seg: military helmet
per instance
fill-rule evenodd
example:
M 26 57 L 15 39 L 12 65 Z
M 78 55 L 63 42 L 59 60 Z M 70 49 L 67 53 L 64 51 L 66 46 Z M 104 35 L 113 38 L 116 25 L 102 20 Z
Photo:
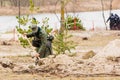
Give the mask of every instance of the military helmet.
M 31 28 L 33 32 L 37 32 L 38 30 L 38 26 L 36 24 L 32 24 L 31 27 Z
M 115 14 L 111 13 L 110 12 L 110 16 L 113 16 Z

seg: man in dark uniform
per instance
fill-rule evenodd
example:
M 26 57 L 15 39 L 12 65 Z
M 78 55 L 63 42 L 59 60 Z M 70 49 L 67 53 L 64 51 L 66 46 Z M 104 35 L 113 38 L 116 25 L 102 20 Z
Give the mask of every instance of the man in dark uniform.
M 115 25 L 114 25 L 116 30 L 119 30 L 120 19 L 118 15 L 116 13 L 115 15 Z
M 115 22 L 117 23 L 119 21 L 119 17 L 116 13 L 115 15 Z
M 106 22 L 110 21 L 110 30 L 114 30 L 115 21 L 115 17 L 112 12 Z
M 47 57 L 47 56 L 52 54 L 52 46 L 51 45 L 53 38 L 49 40 L 47 35 L 45 31 L 44 31 L 39 27 L 37 25 L 33 25 L 31 26 L 32 32 L 26 35 L 28 39 L 30 37 L 34 37 L 32 41 L 32 44 L 35 48 L 36 46 L 36 53 L 37 51 L 36 57 L 44 58 Z

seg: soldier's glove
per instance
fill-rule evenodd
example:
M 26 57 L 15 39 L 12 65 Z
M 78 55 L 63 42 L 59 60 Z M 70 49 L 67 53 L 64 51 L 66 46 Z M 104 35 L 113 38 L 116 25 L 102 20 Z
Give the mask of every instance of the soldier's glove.
M 35 36 L 35 33 L 28 33 L 30 34 L 26 34 L 27 38 L 29 38 Z
M 52 41 L 54 40 L 54 36 L 50 35 L 47 37 L 47 40 Z
M 32 36 L 28 34 L 27 33 L 26 37 L 29 38 Z

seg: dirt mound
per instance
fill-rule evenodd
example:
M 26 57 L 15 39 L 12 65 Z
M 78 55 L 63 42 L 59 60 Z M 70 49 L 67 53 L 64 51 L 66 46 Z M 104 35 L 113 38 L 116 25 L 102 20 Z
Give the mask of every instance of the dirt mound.
M 14 65 L 12 61 L 6 58 L 0 58 L 0 63 L 2 67 L 7 68 L 13 69 L 14 67 Z
M 24 65 L 23 67 L 23 64 L 18 66 L 14 67 L 13 71 L 19 73 L 39 73 L 43 72 L 44 73 L 48 73 L 61 76 L 64 77 L 69 75 L 80 76 L 89 76 L 87 75 L 91 76 L 106 75 L 120 75 L 120 62 L 115 62 L 117 63 L 110 61 L 109 61 L 105 58 L 94 59 L 94 58 L 89 59 L 85 60 L 84 59 L 80 59 L 80 57 L 70 57 L 66 55 L 59 55 L 56 57 L 55 58 L 50 56 L 49 58 L 40 59 L 39 62 L 39 66 L 29 65 Z
M 114 40 L 110 42 L 109 43 L 109 44 L 104 47 L 103 50 L 102 50 L 94 57 L 110 57 L 108 56 L 120 57 L 120 39 L 115 39 L 117 40 Z
M 75 57 L 70 57 L 67 55 L 59 55 L 55 57 L 53 56 L 49 56 L 48 58 L 44 58 L 39 60 L 39 64 L 40 65 L 36 66 L 35 65 L 31 63 L 32 64 L 19 64 L 11 63 L 11 61 L 10 60 L 6 60 L 2 59 L 0 62 L 1 65 L 5 68 L 9 68 L 13 70 L 12 71 L 16 73 L 48 73 L 64 77 L 69 75 L 80 76 L 89 76 L 87 75 L 91 76 L 106 75 L 120 75 L 120 60 L 119 62 L 115 62 L 109 61 L 105 58 L 97 58 L 99 59 L 91 58 L 86 60 L 85 58 L 85 60 L 80 58 L 79 56 Z M 4 62 L 5 67 L 3 65 Z M 12 64 L 13 64 L 15 65 L 11 65 Z M 12 66 L 12 68 L 10 67 Z M 6 66 L 7 64 L 7 67 Z
M 36 66 L 35 67 L 34 63 L 26 64 L 21 64 L 23 63 L 20 64 L 14 63 L 10 61 L 3 58 L 4 59 L 0 59 L 0 63 L 4 68 L 3 64 L 3 62 L 6 68 L 6 64 L 8 68 L 10 68 L 14 71 L 12 72 L 23 73 L 48 73 L 56 75 L 62 76 L 62 77 L 70 75 L 79 76 L 90 76 L 107 75 L 119 75 L 120 77 L 120 60 L 110 60 L 111 58 L 109 59 L 105 57 L 110 56 L 114 56 L 120 59 L 119 57 L 120 55 L 120 50 L 119 52 L 120 46 L 120 41 L 119 39 L 115 39 L 117 40 L 112 41 L 106 46 L 98 53 L 93 57 L 82 59 L 82 57 L 81 56 L 77 56 L 71 57 L 67 55 L 63 54 L 56 56 L 52 55 L 46 58 L 43 58 L 39 59 L 38 65 Z M 13 63 L 14 65 L 14 67 L 11 68 L 11 66 L 13 66 Z

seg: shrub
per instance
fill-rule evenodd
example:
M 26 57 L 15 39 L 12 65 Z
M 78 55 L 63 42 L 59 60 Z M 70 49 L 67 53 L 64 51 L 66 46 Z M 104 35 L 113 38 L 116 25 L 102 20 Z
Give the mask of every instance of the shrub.
M 85 30 L 85 29 L 82 24 L 81 20 L 77 17 L 73 17 L 69 15 L 69 17 L 68 15 L 66 19 L 65 20 L 65 27 L 69 30 Z M 76 27 L 76 28 L 75 29 L 75 27 Z

